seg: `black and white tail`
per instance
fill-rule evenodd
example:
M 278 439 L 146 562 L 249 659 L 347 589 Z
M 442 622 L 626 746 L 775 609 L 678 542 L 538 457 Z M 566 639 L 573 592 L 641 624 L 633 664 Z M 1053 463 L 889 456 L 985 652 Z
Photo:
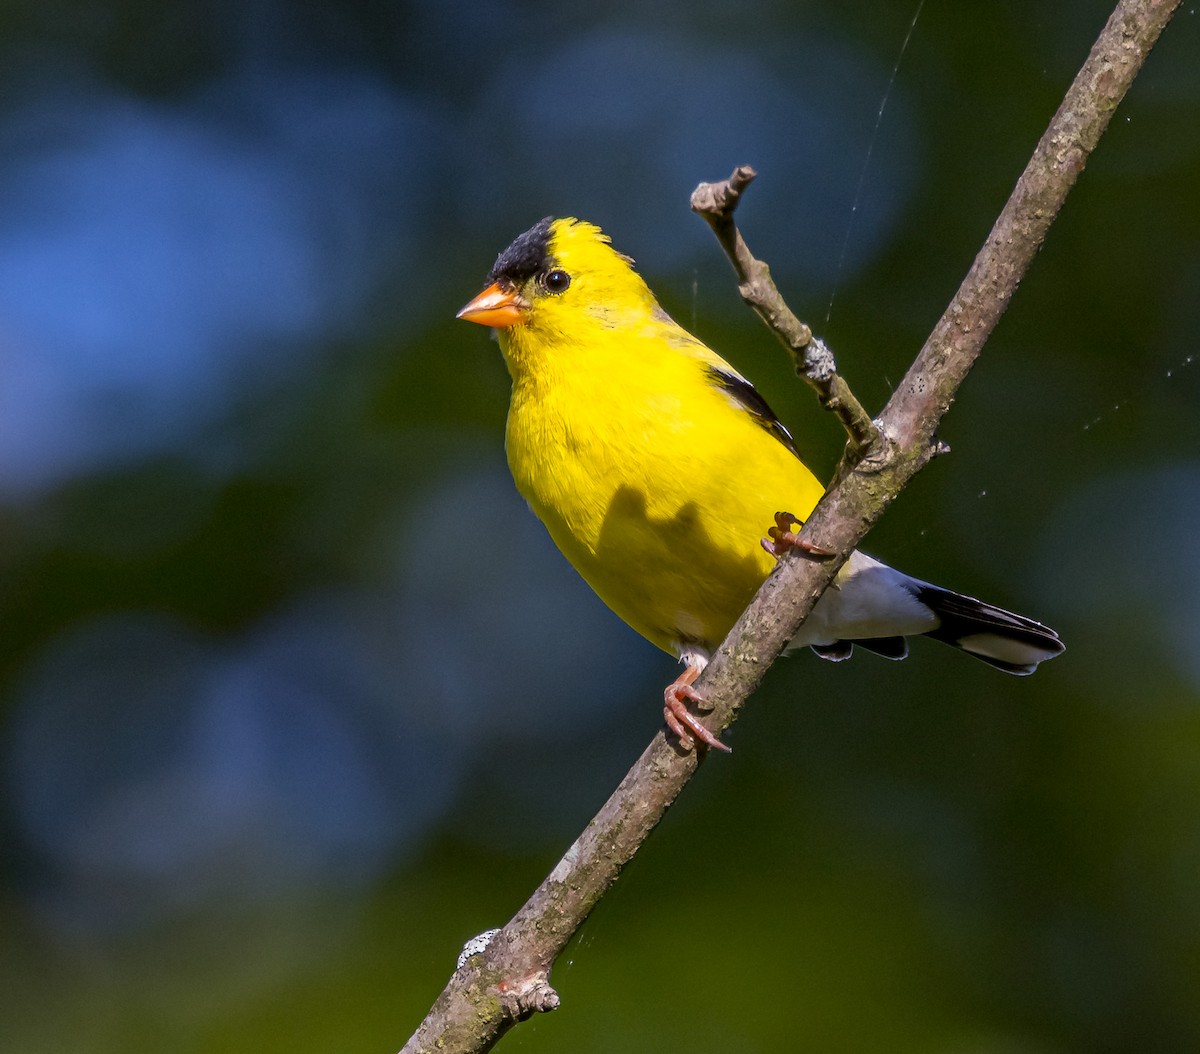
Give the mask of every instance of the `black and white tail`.
M 856 646 L 890 659 L 902 659 L 908 655 L 907 637 L 924 635 L 957 648 L 1004 672 L 1016 675 L 1031 675 L 1040 663 L 1061 654 L 1065 648 L 1056 631 L 1032 619 L 909 576 L 861 552 L 855 552 L 791 643 L 790 647 L 808 646 L 823 658 L 836 662 L 849 658 Z
M 941 624 L 923 635 L 958 648 L 1000 670 L 1015 675 L 1031 675 L 1040 663 L 1064 652 L 1064 645 L 1055 631 L 1029 618 L 944 588 L 916 582 L 916 598 L 934 612 Z

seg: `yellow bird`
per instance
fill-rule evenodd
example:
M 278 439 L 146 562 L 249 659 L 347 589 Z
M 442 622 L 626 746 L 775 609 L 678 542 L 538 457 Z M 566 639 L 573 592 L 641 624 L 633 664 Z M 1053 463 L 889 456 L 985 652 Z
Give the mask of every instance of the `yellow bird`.
M 515 484 L 568 560 L 612 610 L 656 646 L 680 658 L 686 669 L 664 692 L 664 718 L 675 736 L 727 749 L 688 709 L 686 701 L 703 702 L 692 684 L 771 569 L 775 558 L 794 540 L 784 508 L 806 518 L 825 489 L 801 461 L 789 433 L 747 379 L 667 315 L 627 257 L 617 252 L 599 227 L 573 218 L 545 219 L 517 238 L 496 260 L 484 288 L 456 317 L 494 328 L 513 382 L 505 447 Z M 1064 649 L 1057 633 L 1036 621 L 910 577 L 855 551 L 792 642 L 833 661 L 848 658 L 855 644 L 889 658 L 904 658 L 909 635 L 924 635 L 950 644 L 1007 673 L 1026 674 Z

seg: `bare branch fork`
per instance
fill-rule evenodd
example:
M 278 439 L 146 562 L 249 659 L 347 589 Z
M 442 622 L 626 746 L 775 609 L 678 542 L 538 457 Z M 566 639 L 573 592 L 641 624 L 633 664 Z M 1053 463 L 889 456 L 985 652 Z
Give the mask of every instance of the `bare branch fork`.
M 832 352 L 787 306 L 771 277 L 768 265 L 751 254 L 732 217 L 742 194 L 757 175 L 751 166 L 739 166 L 728 179 L 717 183 L 703 183 L 692 193 L 691 206 L 709 225 L 732 263 L 739 282 L 739 293 L 793 356 L 797 373 L 814 389 L 822 406 L 836 413 L 848 435 L 846 463 L 851 468 L 874 446 L 879 437 L 877 428 L 837 370 Z
M 819 388 L 837 374 L 827 350 L 812 348 L 812 337 L 772 290 L 757 284 L 755 268 L 737 264 L 740 251 L 750 257 L 732 222 L 730 203 L 719 205 L 723 193 L 735 199 L 749 180 L 744 172 L 713 188 L 715 231 L 735 262 L 743 292 L 784 343 L 796 352 L 803 373 L 843 418 L 864 459 L 828 491 L 806 523 L 801 535 L 836 556 L 819 562 L 791 554 L 782 559 L 715 655 L 699 682 L 713 706 L 706 723 L 716 731 L 727 728 L 850 553 L 914 474 L 937 453 L 935 430 L 1008 303 L 1077 176 L 1180 0 L 1120 0 L 1046 131 L 964 281 L 874 425 L 844 387 Z M 489 1050 L 516 1021 L 559 1005 L 548 975 L 559 953 L 698 768 L 698 755 L 680 752 L 659 733 L 602 808 L 518 913 L 480 950 L 466 956 L 401 1054 L 433 1051 L 454 1054 Z

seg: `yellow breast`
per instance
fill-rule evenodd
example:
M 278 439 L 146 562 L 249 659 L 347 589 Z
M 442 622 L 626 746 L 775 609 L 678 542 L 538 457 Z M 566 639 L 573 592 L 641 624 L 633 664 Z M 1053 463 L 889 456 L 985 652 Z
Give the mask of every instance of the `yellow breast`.
M 716 647 L 774 564 L 758 543 L 780 509 L 806 517 L 822 493 L 821 485 L 790 452 L 706 376 L 706 364 L 672 323 L 629 327 L 627 320 L 618 327 L 574 327 L 570 337 L 558 333 L 549 358 L 540 343 L 521 333 L 500 336 L 514 381 L 506 434 L 506 452 L 516 484 L 566 557 L 605 602 L 632 627 L 662 649 L 675 653 L 682 642 Z M 699 345 L 709 364 L 716 357 Z

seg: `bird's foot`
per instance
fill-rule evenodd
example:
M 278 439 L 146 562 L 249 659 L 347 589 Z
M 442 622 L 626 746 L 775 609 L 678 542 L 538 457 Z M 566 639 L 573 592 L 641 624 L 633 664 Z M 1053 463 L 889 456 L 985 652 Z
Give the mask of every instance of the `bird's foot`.
M 775 525 L 768 530 L 769 537 L 760 540 L 762 548 L 777 559 L 789 551 L 799 551 L 812 559 L 824 560 L 835 556 L 834 552 L 802 538 L 790 529 L 793 524 L 802 526 L 801 522 L 790 512 L 776 512 L 775 517 Z
M 700 672 L 700 668 L 689 665 L 681 675 L 664 690 L 664 720 L 672 734 L 676 736 L 685 748 L 694 743 L 699 748 L 711 747 L 730 754 L 731 749 L 712 732 L 701 724 L 698 718 L 687 709 L 687 702 L 704 703 L 703 695 L 691 685 Z

